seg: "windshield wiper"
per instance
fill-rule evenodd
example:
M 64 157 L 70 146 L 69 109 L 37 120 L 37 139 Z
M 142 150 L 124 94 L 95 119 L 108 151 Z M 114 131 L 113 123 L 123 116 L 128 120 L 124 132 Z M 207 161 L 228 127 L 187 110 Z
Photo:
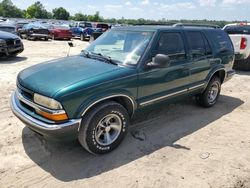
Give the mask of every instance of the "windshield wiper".
M 114 65 L 118 65 L 118 63 L 114 62 L 116 61 L 111 58 L 112 57 L 104 56 L 103 54 L 99 53 L 90 52 L 86 50 L 82 50 L 83 55 L 88 58 L 93 58 L 93 56 L 97 56 L 97 57 L 102 59 L 109 63 Z
M 102 55 L 104 54 L 91 52 L 90 51 L 90 55 L 94 55 L 99 57 L 103 59 L 107 62 L 114 65 L 118 65 L 118 63 L 114 62 L 116 61 L 111 58 L 112 57 L 106 56 Z

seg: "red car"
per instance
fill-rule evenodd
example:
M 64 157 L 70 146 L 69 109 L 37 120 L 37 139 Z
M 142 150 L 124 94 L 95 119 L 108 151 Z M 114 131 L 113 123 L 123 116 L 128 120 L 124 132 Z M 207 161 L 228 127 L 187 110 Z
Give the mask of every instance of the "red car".
M 58 39 L 66 39 L 71 40 L 72 36 L 72 32 L 71 32 L 69 27 L 58 25 L 51 25 L 47 28 L 49 29 L 49 34 L 50 36 L 53 40 Z

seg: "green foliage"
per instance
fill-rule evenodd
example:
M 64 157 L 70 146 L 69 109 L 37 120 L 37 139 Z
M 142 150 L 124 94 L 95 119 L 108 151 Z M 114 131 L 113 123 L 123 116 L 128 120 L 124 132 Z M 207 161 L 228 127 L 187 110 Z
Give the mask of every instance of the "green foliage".
M 72 18 L 72 20 L 79 21 L 84 21 L 88 19 L 88 16 L 81 13 L 76 13 Z
M 20 16 L 20 18 L 24 17 L 24 12 L 20 9 L 15 6 L 12 2 L 11 0 L 3 0 L 0 4 L 0 16 L 7 17 L 15 17 L 19 18 Z
M 38 1 L 36 2 L 32 5 L 27 8 L 25 17 L 28 18 L 34 18 L 47 19 L 52 15 L 50 15 L 42 4 L 42 3 Z
M 57 8 L 56 8 L 52 10 L 53 14 L 53 18 L 60 20 L 68 20 L 70 16 L 70 14 L 65 8 L 61 7 Z
M 81 13 L 77 13 L 72 17 L 71 18 L 72 20 L 79 21 L 89 21 L 96 22 L 100 22 L 104 21 L 104 18 L 100 16 L 99 12 L 97 12 L 93 15 L 86 15 Z

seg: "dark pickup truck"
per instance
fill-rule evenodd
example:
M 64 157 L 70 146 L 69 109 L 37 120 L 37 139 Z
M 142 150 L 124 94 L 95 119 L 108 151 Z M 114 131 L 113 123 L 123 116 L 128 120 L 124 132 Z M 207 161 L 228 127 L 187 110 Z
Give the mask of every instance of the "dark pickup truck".
M 116 148 L 122 141 L 130 125 L 130 120 L 134 114 L 144 109 L 157 108 L 161 103 L 170 102 L 187 97 L 195 96 L 199 104 L 204 107 L 212 107 L 218 100 L 222 84 L 229 80 L 236 73 L 232 70 L 234 59 L 234 50 L 231 40 L 224 31 L 215 27 L 186 26 L 181 24 L 170 26 L 135 26 L 114 28 L 106 32 L 89 46 L 79 55 L 60 59 L 45 63 L 36 65 L 20 72 L 17 78 L 17 90 L 12 94 L 11 104 L 14 114 L 31 129 L 47 138 L 77 138 L 85 149 L 91 153 L 100 154 L 109 152 Z

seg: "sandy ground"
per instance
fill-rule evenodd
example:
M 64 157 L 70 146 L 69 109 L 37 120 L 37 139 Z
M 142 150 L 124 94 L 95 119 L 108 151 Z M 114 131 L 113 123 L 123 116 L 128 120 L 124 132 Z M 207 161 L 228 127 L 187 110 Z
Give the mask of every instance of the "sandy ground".
M 11 113 L 9 102 L 11 93 L 15 88 L 15 80 L 18 72 L 27 67 L 48 60 L 65 56 L 68 50 L 67 42 L 63 41 L 36 42 L 32 41 L 24 41 L 25 50 L 19 57 L 7 60 L 0 60 L 0 133 L 0 187 L 107 187 L 204 187 L 241 187 L 250 188 L 250 72 L 238 72 L 233 79 L 223 85 L 222 94 L 217 105 L 209 109 L 204 109 L 196 105 L 192 98 L 178 104 L 168 105 L 140 115 L 133 125 L 124 141 L 118 149 L 109 154 L 101 156 L 93 156 L 84 151 L 78 142 L 68 143 L 59 143 L 45 141 L 27 128 Z M 76 47 L 72 49 L 71 54 L 78 54 L 88 43 L 75 40 Z M 138 130 L 143 140 L 136 139 L 131 135 Z

